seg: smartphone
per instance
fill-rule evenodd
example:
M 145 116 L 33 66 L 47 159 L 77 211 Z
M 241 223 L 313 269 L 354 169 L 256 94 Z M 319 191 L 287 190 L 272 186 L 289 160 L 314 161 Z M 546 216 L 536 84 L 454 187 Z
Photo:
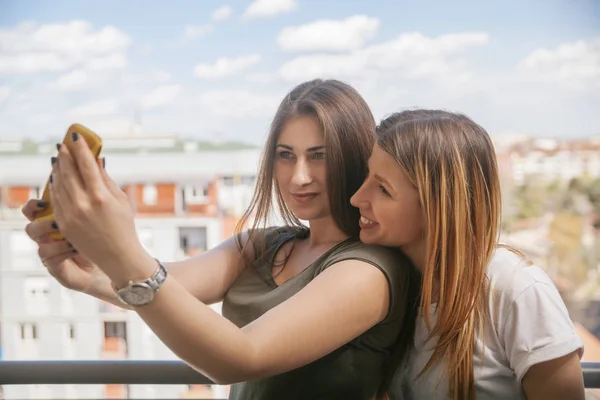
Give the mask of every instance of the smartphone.
M 92 131 L 81 124 L 75 123 L 69 127 L 63 139 L 62 145 L 66 145 L 71 155 L 74 155 L 73 148 L 74 145 L 72 137 L 72 133 L 76 132 L 79 136 L 79 137 L 84 139 L 97 160 L 102 150 L 102 141 L 100 137 Z M 49 178 L 48 178 L 41 198 L 46 202 L 46 206 L 37 212 L 34 221 L 49 220 L 54 220 L 54 211 L 51 203 L 49 189 Z M 53 232 L 49 235 L 51 238 L 59 240 L 65 238 L 58 230 L 57 232 Z

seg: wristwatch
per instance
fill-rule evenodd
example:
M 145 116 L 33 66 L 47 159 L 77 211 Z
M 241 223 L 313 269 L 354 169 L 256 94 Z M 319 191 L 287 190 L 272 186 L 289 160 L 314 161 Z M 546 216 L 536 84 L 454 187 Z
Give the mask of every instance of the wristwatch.
M 152 277 L 143 281 L 135 282 L 131 281 L 124 287 L 118 290 L 114 285 L 112 285 L 119 299 L 125 304 L 136 307 L 145 305 L 149 303 L 154 299 L 156 292 L 160 289 L 167 277 L 167 271 L 160 261 L 156 260 L 158 264 L 158 268 Z

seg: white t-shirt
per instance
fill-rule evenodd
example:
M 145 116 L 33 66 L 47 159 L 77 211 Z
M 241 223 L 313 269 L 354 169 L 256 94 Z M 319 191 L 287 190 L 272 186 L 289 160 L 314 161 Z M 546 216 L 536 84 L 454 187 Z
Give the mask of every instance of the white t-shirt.
M 491 285 L 490 310 L 491 322 L 484 327 L 484 340 L 478 337 L 474 355 L 474 375 L 477 400 L 498 399 L 525 399 L 521 386 L 521 380 L 532 365 L 560 357 L 580 349 L 580 357 L 583 352 L 583 343 L 577 335 L 567 310 L 558 291 L 548 276 L 537 266 L 530 266 L 520 257 L 507 249 L 498 248 L 487 269 Z M 444 373 L 445 363 L 437 363 L 418 379 L 418 375 L 431 357 L 435 343 L 435 338 L 424 344 L 428 334 L 424 319 L 417 320 L 415 347 L 409 361 L 409 371 L 399 376 L 393 386 L 395 393 L 402 385 L 402 394 L 394 393 L 393 399 L 415 400 L 420 399 L 447 399 L 448 387 L 447 377 L 440 381 Z M 435 312 L 431 312 L 430 321 L 432 328 L 435 322 Z

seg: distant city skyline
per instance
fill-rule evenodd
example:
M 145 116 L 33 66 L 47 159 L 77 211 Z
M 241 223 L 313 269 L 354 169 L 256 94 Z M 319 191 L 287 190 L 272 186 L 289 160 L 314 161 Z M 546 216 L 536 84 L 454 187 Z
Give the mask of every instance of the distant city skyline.
M 470 0 L 407 2 L 345 0 L 342 8 L 338 0 L 242 0 L 203 2 L 122 2 L 31 1 L 4 0 L 0 4 L 0 140 L 29 138 L 40 141 L 62 136 L 70 123 L 81 122 L 103 135 L 122 135 L 135 128 L 148 135 L 174 135 L 201 140 L 213 139 L 261 144 L 277 105 L 287 91 L 300 82 L 317 77 L 341 79 L 353 85 L 366 98 L 377 120 L 398 109 L 412 107 L 445 108 L 466 113 L 486 128 L 492 136 L 526 135 L 536 137 L 576 138 L 600 135 L 600 20 L 600 3 L 593 0 L 530 2 L 508 1 L 493 3 Z

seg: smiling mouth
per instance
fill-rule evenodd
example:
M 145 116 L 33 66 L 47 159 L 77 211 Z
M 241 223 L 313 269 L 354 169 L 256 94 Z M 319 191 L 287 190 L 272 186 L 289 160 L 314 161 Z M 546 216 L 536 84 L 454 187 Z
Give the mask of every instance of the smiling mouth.
M 361 229 L 365 230 L 366 229 L 373 228 L 379 225 L 378 224 L 378 223 L 367 218 L 363 216 L 361 216 L 359 221 L 359 225 Z
M 361 216 L 360 219 L 361 224 L 367 225 L 371 225 L 375 223 L 374 221 L 370 220 L 367 218 L 363 216 Z

